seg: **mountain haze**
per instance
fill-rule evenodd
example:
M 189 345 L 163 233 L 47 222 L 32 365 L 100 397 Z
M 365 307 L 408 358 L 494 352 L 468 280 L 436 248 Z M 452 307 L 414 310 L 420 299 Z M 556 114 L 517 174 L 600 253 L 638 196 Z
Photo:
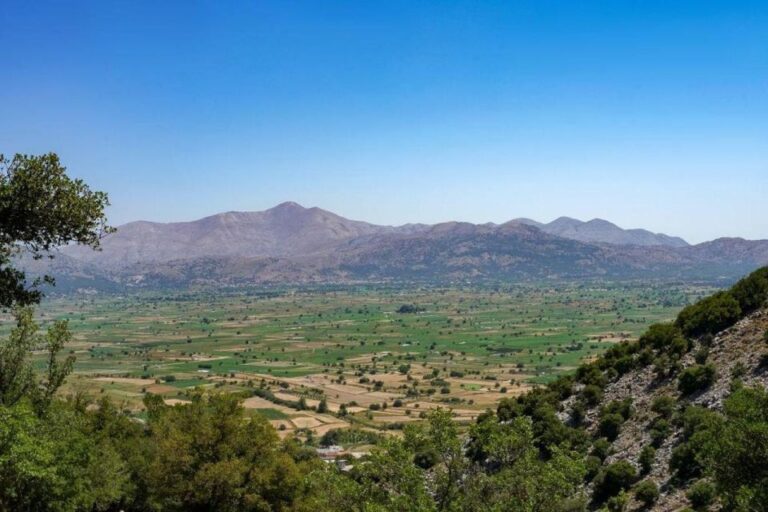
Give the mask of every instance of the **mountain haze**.
M 608 221 L 596 218 L 586 222 L 568 217 L 560 217 L 546 225 L 526 218 L 516 219 L 517 222 L 532 225 L 547 233 L 571 239 L 589 243 L 606 243 L 618 245 L 684 247 L 690 245 L 681 238 L 658 233 L 654 233 L 643 229 L 623 229 Z
M 529 219 L 515 219 L 504 224 L 449 222 L 433 225 L 415 224 L 393 227 L 347 219 L 328 211 L 287 202 L 262 212 L 226 212 L 190 222 L 160 223 L 141 221 L 125 224 L 102 241 L 102 250 L 96 252 L 79 247 L 66 247 L 53 263 L 27 262 L 33 275 L 48 272 L 78 286 L 88 283 L 155 287 L 159 286 L 220 285 L 233 286 L 272 283 L 318 283 L 417 280 L 422 281 L 477 280 L 574 279 L 600 277 L 615 279 L 656 277 L 731 278 L 768 263 L 768 241 L 725 238 L 690 246 L 683 239 L 640 229 L 625 230 L 600 218 L 585 222 L 563 216 L 545 225 Z

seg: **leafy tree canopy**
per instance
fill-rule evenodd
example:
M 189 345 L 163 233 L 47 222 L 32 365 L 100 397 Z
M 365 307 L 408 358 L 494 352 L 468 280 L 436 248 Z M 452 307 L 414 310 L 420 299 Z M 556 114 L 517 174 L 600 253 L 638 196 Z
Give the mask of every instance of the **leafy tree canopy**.
M 56 153 L 37 156 L 17 154 L 11 159 L 0 154 L 0 306 L 27 305 L 39 302 L 41 293 L 38 287 L 42 282 L 54 283 L 50 275 L 28 283 L 24 272 L 15 267 L 13 257 L 22 253 L 28 253 L 35 259 L 52 256 L 51 250 L 72 243 L 98 248 L 101 236 L 114 230 L 107 223 L 104 211 L 109 204 L 107 193 L 91 190 L 82 180 L 69 178 Z

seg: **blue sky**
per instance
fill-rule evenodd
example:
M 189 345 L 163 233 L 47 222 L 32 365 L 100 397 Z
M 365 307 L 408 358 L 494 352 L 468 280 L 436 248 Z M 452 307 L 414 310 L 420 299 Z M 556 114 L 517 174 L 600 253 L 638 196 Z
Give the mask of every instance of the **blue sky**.
M 285 200 L 320 206 L 352 218 L 387 224 L 457 220 L 501 222 L 520 215 L 546 221 L 561 215 L 607 218 L 625 227 L 644 227 L 699 241 L 723 235 L 768 239 L 768 2 L 712 1 L 418 1 L 82 2 L 4 1 L 1 9 L 0 152 L 59 152 L 71 173 L 110 193 L 113 223 L 142 219 L 165 221 L 188 220 L 224 210 L 262 210 Z

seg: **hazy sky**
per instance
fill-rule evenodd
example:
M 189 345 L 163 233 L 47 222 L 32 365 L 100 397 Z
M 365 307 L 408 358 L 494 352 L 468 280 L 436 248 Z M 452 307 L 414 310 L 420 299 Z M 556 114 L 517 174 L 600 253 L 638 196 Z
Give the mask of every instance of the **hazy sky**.
M 320 206 L 348 217 L 386 224 L 456 220 L 501 222 L 520 215 L 546 221 L 561 215 L 607 218 L 625 227 L 644 227 L 699 241 L 725 235 L 768 239 L 768 1 L 732 1 L 434 1 L 271 1 L 36 2 L 3 0 L 0 10 L 0 153 L 57 151 L 74 175 L 111 194 L 110 218 L 117 224 L 132 220 L 188 220 L 225 210 L 261 210 L 286 200 Z

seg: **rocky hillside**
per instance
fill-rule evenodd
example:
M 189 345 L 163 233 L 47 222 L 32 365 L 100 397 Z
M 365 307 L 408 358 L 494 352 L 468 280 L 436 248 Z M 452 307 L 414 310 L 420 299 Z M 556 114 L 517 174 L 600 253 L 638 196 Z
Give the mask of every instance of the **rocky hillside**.
M 590 509 L 675 511 L 690 507 L 706 511 L 718 504 L 724 510 L 764 510 L 768 503 L 768 348 L 768 266 L 739 281 L 733 288 L 716 294 L 684 309 L 673 324 L 654 324 L 638 341 L 618 344 L 595 361 L 580 366 L 574 377 L 564 377 L 537 392 L 500 403 L 498 416 L 506 421 L 522 413 L 531 416 L 541 439 L 585 452 L 588 471 L 586 490 L 591 499 Z M 552 406 L 563 425 L 557 426 L 546 414 L 547 408 Z
M 639 472 L 643 474 L 641 457 L 644 448 L 654 445 L 654 436 L 658 435 L 656 428 L 664 416 L 654 411 L 654 406 L 669 398 L 673 399 L 678 412 L 689 406 L 699 406 L 718 411 L 722 410 L 724 400 L 731 393 L 735 380 L 742 385 L 768 387 L 768 369 L 763 358 L 763 349 L 766 345 L 765 334 L 768 330 L 768 309 L 764 308 L 744 318 L 734 326 L 721 332 L 710 340 L 696 340 L 689 351 L 680 361 L 681 371 L 697 366 L 697 355 L 707 352 L 706 364 L 713 365 L 717 381 L 707 388 L 687 395 L 679 390 L 679 374 L 659 381 L 652 366 L 628 373 L 606 387 L 602 405 L 629 400 L 634 410 L 632 415 L 621 427 L 618 436 L 611 445 L 611 453 L 605 460 L 606 465 L 627 459 Z M 696 480 L 676 481 L 676 473 L 670 466 L 674 449 L 684 443 L 683 426 L 672 423 L 668 436 L 659 443 L 647 478 L 655 483 L 662 492 L 654 510 L 678 510 L 690 505 L 685 493 Z M 598 406 L 585 422 L 590 432 L 597 433 L 600 426 Z M 634 501 L 634 508 L 642 509 L 641 503 Z

